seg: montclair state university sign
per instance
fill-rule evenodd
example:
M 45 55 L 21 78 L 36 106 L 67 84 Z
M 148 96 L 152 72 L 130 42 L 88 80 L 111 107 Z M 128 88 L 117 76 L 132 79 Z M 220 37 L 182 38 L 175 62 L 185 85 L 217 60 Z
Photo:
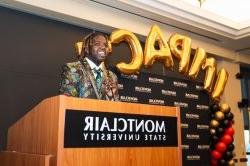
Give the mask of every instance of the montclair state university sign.
M 65 126 L 65 133 L 64 146 L 65 148 L 84 147 L 155 147 L 174 147 L 178 146 L 177 131 L 177 119 L 174 117 L 160 116 L 146 115 L 130 114 L 116 113 L 104 112 L 68 110 L 66 111 Z

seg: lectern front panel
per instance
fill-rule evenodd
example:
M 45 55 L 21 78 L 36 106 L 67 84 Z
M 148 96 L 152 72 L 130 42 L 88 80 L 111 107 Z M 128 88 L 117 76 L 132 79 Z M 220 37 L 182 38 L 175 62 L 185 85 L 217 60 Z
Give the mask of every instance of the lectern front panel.
M 75 100 L 73 104 L 65 100 L 65 110 L 63 135 L 64 139 L 61 143 L 62 147 L 62 158 L 64 166 L 129 166 L 181 166 L 180 138 L 178 108 L 152 105 L 135 104 L 120 102 L 110 102 L 85 99 L 85 104 Z

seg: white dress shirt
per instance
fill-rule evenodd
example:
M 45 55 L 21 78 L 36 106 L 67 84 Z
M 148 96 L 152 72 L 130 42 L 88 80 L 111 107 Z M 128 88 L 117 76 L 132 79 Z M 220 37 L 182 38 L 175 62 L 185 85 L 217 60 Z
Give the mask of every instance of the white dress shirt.
M 103 62 L 98 66 L 92 61 L 86 57 L 86 60 L 88 63 L 95 78 L 96 78 L 97 75 L 95 71 L 94 73 L 94 69 L 98 70 L 101 69 L 101 76 L 103 76 L 104 62 Z

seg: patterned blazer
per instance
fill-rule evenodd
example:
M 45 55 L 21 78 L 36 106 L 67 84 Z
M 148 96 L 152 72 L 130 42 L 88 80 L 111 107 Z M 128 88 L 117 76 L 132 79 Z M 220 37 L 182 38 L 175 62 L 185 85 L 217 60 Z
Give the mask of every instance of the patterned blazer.
M 118 101 L 119 99 L 117 82 L 117 76 L 112 72 L 104 68 L 102 76 L 103 76 L 102 83 L 102 89 L 101 94 L 97 92 L 96 84 L 96 80 L 94 75 L 86 59 L 83 59 L 83 60 L 71 63 L 67 63 L 67 64 L 63 66 L 63 71 L 61 77 L 60 90 L 60 94 L 63 94 L 69 96 L 84 98 L 90 98 L 111 100 Z

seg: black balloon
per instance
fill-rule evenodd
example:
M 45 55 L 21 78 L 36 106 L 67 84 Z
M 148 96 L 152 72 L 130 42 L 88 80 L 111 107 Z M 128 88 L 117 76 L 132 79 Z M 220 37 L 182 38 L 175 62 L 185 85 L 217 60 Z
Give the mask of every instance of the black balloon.
M 226 119 L 231 120 L 233 120 L 234 116 L 233 113 L 229 112 L 226 116 Z
M 219 138 L 222 134 L 223 134 L 224 130 L 222 127 L 218 127 L 217 129 L 216 127 L 216 133 Z
M 224 120 L 220 123 L 220 125 L 221 127 L 226 128 L 228 126 L 229 122 L 230 121 L 226 119 Z
M 232 159 L 233 158 L 233 154 L 232 151 L 226 151 L 224 155 L 224 159 L 228 161 Z
M 210 144 L 210 148 L 211 150 L 215 150 L 216 149 L 215 144 L 211 142 Z
M 210 106 L 210 110 L 213 112 L 219 111 L 219 109 L 220 109 L 218 104 L 213 104 Z
M 212 118 L 210 119 L 215 119 L 215 114 L 213 112 L 210 117 Z
M 219 161 L 219 165 L 222 166 L 226 166 L 227 164 L 226 160 L 222 159 L 220 160 Z
M 215 144 L 219 141 L 219 137 L 215 135 L 211 137 L 211 142 Z
M 229 152 L 230 151 L 233 151 L 235 147 L 234 144 L 229 144 L 227 148 Z

